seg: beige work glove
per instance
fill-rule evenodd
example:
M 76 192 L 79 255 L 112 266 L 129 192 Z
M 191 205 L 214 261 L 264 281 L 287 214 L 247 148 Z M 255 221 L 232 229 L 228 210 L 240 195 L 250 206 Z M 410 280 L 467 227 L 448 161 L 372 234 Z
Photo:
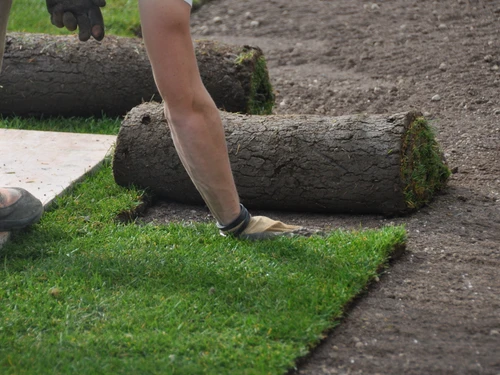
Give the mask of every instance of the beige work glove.
M 238 238 L 252 240 L 261 240 L 283 235 L 292 235 L 302 229 L 300 226 L 290 225 L 283 223 L 280 221 L 276 221 L 264 216 L 251 216 L 243 205 L 241 205 L 241 211 L 239 216 L 231 223 L 226 226 L 224 226 L 217 224 L 221 234 L 225 236 L 230 235 Z

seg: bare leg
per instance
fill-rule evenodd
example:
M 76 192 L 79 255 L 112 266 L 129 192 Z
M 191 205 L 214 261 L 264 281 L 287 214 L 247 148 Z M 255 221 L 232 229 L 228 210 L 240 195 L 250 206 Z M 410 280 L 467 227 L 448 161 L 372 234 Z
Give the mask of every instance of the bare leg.
M 175 147 L 184 166 L 217 221 L 221 224 L 228 224 L 240 214 L 239 199 L 231 172 L 224 132 L 218 110 L 202 83 L 199 73 L 190 33 L 190 6 L 182 0 L 139 0 L 139 6 L 144 39 L 158 88 L 165 103 L 165 113 L 169 123 Z
M 5 41 L 7 25 L 11 6 L 13 0 L 0 0 L 0 73 L 2 68 L 3 56 L 5 48 Z
M 38 221 L 43 212 L 43 206 L 41 202 L 23 189 L 15 188 L 0 188 L 0 231 L 7 231 L 24 227 L 32 224 Z M 0 0 L 0 73 L 2 65 L 5 46 L 6 31 L 12 0 Z
M 3 57 L 5 46 L 6 31 L 12 0 L 0 0 L 0 73 L 2 68 Z M 21 197 L 20 193 L 16 191 L 11 191 L 8 189 L 0 188 L 0 208 L 3 208 L 13 204 Z

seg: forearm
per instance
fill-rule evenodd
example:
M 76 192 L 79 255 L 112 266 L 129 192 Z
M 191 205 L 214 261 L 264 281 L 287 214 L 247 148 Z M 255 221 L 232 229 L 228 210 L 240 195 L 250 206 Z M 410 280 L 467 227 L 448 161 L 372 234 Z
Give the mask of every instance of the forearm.
M 219 113 L 207 93 L 208 100 L 203 108 L 195 109 L 181 118 L 170 120 L 170 128 L 175 147 L 185 168 L 213 215 L 219 223 L 228 224 L 239 214 L 239 198 L 237 194 L 229 161 L 224 131 Z
M 224 132 L 218 110 L 204 87 L 200 77 L 189 28 L 190 7 L 182 0 L 139 0 L 139 4 L 144 40 L 152 66 L 156 83 L 165 103 L 165 112 L 169 122 L 175 146 L 181 160 L 193 182 L 218 222 L 226 224 L 234 219 L 240 212 L 239 202 L 229 162 Z

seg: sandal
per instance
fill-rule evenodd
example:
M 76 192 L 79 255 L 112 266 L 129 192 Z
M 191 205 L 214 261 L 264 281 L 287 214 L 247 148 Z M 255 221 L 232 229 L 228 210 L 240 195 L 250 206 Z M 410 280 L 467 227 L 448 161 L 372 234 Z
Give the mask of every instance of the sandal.
M 15 190 L 19 192 L 21 196 L 16 202 L 6 207 L 0 207 L 0 232 L 9 231 L 16 229 L 20 229 L 38 222 L 43 213 L 44 210 L 42 202 L 27 191 L 21 188 L 7 188 L 10 190 Z M 0 193 L 0 201 L 3 199 Z

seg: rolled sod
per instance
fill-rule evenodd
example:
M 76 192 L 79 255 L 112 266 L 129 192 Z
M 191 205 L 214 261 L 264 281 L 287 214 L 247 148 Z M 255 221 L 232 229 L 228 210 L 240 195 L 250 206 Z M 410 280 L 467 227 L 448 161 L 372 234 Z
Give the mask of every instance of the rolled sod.
M 41 34 L 8 33 L 3 71 L 0 77 L 0 114 L 23 116 L 100 116 L 104 114 L 109 116 L 124 115 L 136 105 L 154 100 L 161 101 L 154 80 L 147 54 L 142 39 L 106 36 L 102 42 L 91 40 L 82 43 L 74 36 L 60 36 Z M 255 47 L 230 45 L 214 41 L 200 40 L 193 43 L 203 83 L 219 108 L 231 112 L 255 114 L 270 114 L 275 98 L 269 79 L 266 62 L 261 50 Z
M 409 112 L 393 115 L 358 115 L 334 117 L 303 115 L 281 116 L 254 116 L 222 113 L 229 153 L 236 184 L 242 201 L 249 208 L 336 213 L 372 213 L 388 215 L 402 214 L 414 211 L 430 201 L 436 193 L 444 187 L 450 174 L 429 123 L 418 112 Z M 201 204 L 202 200 L 181 164 L 174 147 L 161 104 L 147 103 L 134 108 L 123 121 L 118 137 L 113 163 L 113 171 L 116 182 L 121 185 L 134 185 L 148 189 L 154 194 L 180 202 Z

